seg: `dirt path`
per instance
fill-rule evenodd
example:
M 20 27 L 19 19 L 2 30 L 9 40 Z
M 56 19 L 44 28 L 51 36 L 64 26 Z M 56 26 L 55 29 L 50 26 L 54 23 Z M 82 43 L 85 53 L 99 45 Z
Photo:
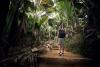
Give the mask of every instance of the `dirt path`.
M 59 56 L 58 52 L 59 54 L 59 50 L 51 50 L 46 53 L 47 54 L 41 55 L 41 57 L 50 58 L 63 58 L 68 60 L 69 58 L 69 60 L 72 59 L 86 59 L 81 56 L 82 55 L 75 54 L 70 52 L 64 51 L 64 55 L 63 56 Z
M 59 54 L 59 50 L 51 50 L 46 53 L 47 54 L 40 55 L 41 59 L 40 58 L 41 64 L 40 62 L 39 67 L 67 67 L 65 66 L 70 67 L 85 67 L 84 64 L 85 61 L 86 63 L 88 59 L 81 56 L 82 55 L 74 54 L 75 53 L 65 51 L 64 55 L 63 56 L 59 56 L 58 52 Z

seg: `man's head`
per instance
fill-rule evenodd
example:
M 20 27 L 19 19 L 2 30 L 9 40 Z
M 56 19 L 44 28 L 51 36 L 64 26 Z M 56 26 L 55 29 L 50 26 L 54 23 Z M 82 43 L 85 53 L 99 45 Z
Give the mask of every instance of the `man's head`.
M 60 24 L 60 29 L 63 29 L 64 27 L 63 21 L 61 21 Z

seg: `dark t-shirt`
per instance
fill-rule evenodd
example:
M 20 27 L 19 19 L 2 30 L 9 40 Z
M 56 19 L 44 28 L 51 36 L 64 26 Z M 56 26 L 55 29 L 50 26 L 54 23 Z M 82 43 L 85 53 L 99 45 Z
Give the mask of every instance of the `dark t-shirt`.
M 61 30 L 60 28 L 58 36 L 60 38 L 64 38 L 65 36 L 65 30 Z

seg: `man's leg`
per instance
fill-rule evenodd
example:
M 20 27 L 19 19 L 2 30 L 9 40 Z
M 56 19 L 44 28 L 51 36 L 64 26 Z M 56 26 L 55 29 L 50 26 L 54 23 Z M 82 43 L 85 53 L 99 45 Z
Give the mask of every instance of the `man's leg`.
M 63 44 L 60 44 L 59 47 L 59 54 L 61 57 L 64 53 L 64 51 Z
M 62 54 L 64 54 L 64 45 L 63 43 L 62 50 Z
M 61 44 L 59 42 L 59 52 L 60 54 L 62 49 L 61 48 Z
M 62 38 L 61 42 L 61 46 L 62 54 L 64 54 L 64 39 Z
M 58 42 L 59 52 L 59 54 L 61 49 L 60 48 L 60 38 L 58 38 Z
M 61 38 L 59 38 L 59 54 L 60 56 L 64 54 L 64 48 L 63 39 Z
M 60 55 L 62 51 L 61 44 L 61 38 L 58 39 L 59 51 L 59 55 Z

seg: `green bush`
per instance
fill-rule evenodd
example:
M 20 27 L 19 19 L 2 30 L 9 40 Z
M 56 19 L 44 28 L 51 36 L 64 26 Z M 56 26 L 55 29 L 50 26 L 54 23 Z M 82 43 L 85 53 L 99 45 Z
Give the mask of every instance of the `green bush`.
M 65 38 L 65 46 L 68 50 L 72 52 L 81 54 L 81 51 L 83 43 L 83 38 L 82 34 L 79 33 L 79 34 L 72 35 L 74 36 L 70 38 Z

